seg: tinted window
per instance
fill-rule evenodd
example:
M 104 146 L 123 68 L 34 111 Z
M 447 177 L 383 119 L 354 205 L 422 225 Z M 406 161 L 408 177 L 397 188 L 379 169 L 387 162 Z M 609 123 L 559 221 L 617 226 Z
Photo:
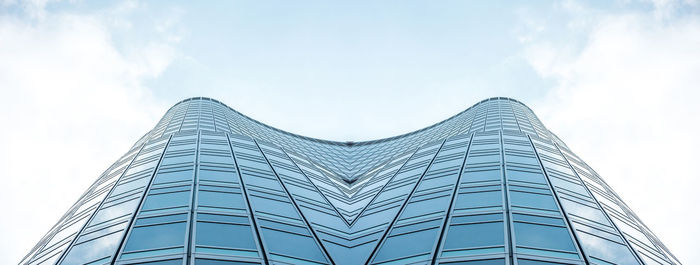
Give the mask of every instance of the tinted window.
M 466 225 L 450 225 L 445 244 L 445 249 L 468 248 L 483 246 L 487 246 L 504 245 L 503 222 L 494 222 L 492 223 L 482 223 Z
M 184 206 L 189 204 L 189 191 L 185 191 L 181 192 L 177 192 L 167 193 L 161 194 L 149 195 L 144 203 L 143 210 L 159 209 L 163 208 L 167 208 L 179 206 Z
M 527 246 L 540 248 L 565 250 L 572 251 L 576 251 L 573 244 L 567 229 L 562 227 L 557 227 L 545 225 L 540 225 L 516 222 L 514 224 L 517 243 L 520 246 Z
M 184 241 L 184 236 L 186 229 L 186 222 L 179 222 L 181 223 L 176 223 L 139 227 L 134 227 L 125 247 L 125 251 L 140 250 L 183 245 Z
M 200 245 L 233 248 L 256 249 L 255 244 L 252 237 L 253 236 L 251 228 L 246 225 L 239 225 L 215 223 L 203 222 L 197 222 L 196 243 Z

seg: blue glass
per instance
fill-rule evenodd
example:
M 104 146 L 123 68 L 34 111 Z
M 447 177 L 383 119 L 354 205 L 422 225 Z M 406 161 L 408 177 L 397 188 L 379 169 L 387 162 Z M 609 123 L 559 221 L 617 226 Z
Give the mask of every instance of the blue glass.
M 227 224 L 204 222 L 197 222 L 196 229 L 196 243 L 200 245 L 222 247 L 233 248 L 254 249 L 256 248 L 252 232 L 250 226 L 244 225 Z
M 417 253 L 429 252 L 433 246 L 434 243 L 437 236 L 437 228 L 427 230 L 417 231 L 411 233 L 403 234 L 399 236 L 388 237 L 375 258 L 374 262 L 379 262 L 396 258 L 414 255 Z
M 464 225 L 450 225 L 444 247 L 446 249 L 455 249 L 491 246 L 504 245 L 504 227 L 502 222 L 493 222 L 489 223 L 480 223 Z
M 475 208 L 493 206 L 498 206 L 502 205 L 502 194 L 500 190 L 495 191 L 478 192 L 462 194 L 464 193 L 458 194 L 457 199 L 456 208 Z
M 61 264 L 64 265 L 74 265 L 83 264 L 87 261 L 96 260 L 105 257 L 109 257 L 114 254 L 118 246 L 123 233 L 113 233 L 103 237 L 73 246 L 71 250 L 69 251 Z M 119 228 L 124 229 L 126 225 Z
M 497 213 L 493 214 L 482 214 L 478 215 L 458 216 L 454 216 L 452 219 L 452 224 L 467 223 L 481 222 L 490 221 L 502 221 L 503 219 L 503 214 L 501 213 Z
M 563 263 L 559 263 L 543 261 L 539 261 L 526 259 L 518 259 L 518 265 L 566 265 Z
M 199 173 L 199 177 L 200 181 L 208 181 L 229 182 L 238 182 L 237 177 L 234 171 L 212 170 L 206 170 L 200 169 Z M 234 169 L 229 169 L 232 170 L 236 170 Z
M 142 208 L 143 210 L 147 210 L 167 208 L 189 205 L 189 191 L 184 191 L 180 192 L 174 192 L 161 194 L 157 194 L 149 195 L 146 199 Z
M 491 265 L 504 265 L 506 260 L 502 259 L 488 259 L 486 260 L 476 260 L 468 261 L 454 262 L 450 262 L 440 263 L 440 265 Z
M 466 169 L 465 172 L 462 177 L 462 183 L 471 182 L 496 181 L 500 181 L 502 179 L 501 172 L 500 170 L 476 171 L 478 172 L 468 172 Z M 466 164 L 469 165 L 470 161 Z
M 141 227 L 134 227 L 131 232 L 129 239 L 125 246 L 124 251 L 144 250 L 149 249 L 168 247 L 175 246 L 179 246 L 184 244 L 184 237 L 186 230 L 186 222 L 181 222 L 179 223 L 174 223 L 158 225 L 154 225 Z
M 284 254 L 325 263 L 326 260 L 319 247 L 313 239 L 312 237 L 303 236 L 270 229 L 262 229 L 263 240 L 267 243 L 269 251 L 279 253 L 284 253 Z M 293 241 L 293 247 L 289 244 Z
M 201 190 L 198 194 L 199 205 L 202 206 L 221 207 L 226 208 L 230 208 L 245 209 L 246 207 L 241 194 L 224 192 L 220 192 L 206 191 Z
M 210 259 L 201 259 L 197 258 L 199 259 L 195 259 L 194 265 L 246 265 L 261 264 L 259 263 L 254 263 L 235 261 L 218 260 Z
M 547 182 L 543 174 L 541 173 L 535 173 L 526 171 L 512 170 L 507 170 L 507 176 L 508 180 L 517 181 L 537 183 L 542 184 L 546 184 Z
M 155 178 L 153 183 L 156 184 L 168 183 L 181 181 L 185 181 L 193 179 L 193 172 L 190 168 L 190 170 L 177 171 L 171 172 L 158 172 L 158 173 Z
M 579 239 L 584 252 L 589 255 L 612 264 L 629 265 L 638 265 L 639 263 L 628 248 L 621 244 L 617 243 L 592 235 L 585 233 L 576 233 Z
M 536 223 L 547 224 L 557 226 L 567 226 L 562 218 L 560 218 L 548 217 L 531 215 L 519 214 L 515 213 L 517 214 L 513 214 L 513 220 L 516 221 L 522 221 Z
M 510 191 L 510 200 L 512 205 L 516 205 L 549 210 L 558 211 L 558 208 L 552 196 L 543 194 L 524 192 L 514 191 Z
M 117 217 L 121 217 L 133 213 L 139 202 L 139 197 L 134 197 L 129 200 L 109 207 L 104 207 L 97 212 L 91 221 L 90 225 L 98 224 L 112 219 Z
M 168 215 L 153 217 L 139 218 L 135 223 L 136 226 L 141 226 L 155 224 L 173 222 L 180 221 L 184 221 L 186 220 L 188 215 L 186 214 L 177 214 L 173 215 Z
M 182 265 L 183 263 L 182 259 L 173 259 L 169 260 L 155 261 L 148 262 L 136 263 L 139 265 Z
M 567 228 L 554 226 L 515 222 L 514 226 L 516 243 L 520 246 L 526 246 L 540 248 L 571 251 L 576 251 Z

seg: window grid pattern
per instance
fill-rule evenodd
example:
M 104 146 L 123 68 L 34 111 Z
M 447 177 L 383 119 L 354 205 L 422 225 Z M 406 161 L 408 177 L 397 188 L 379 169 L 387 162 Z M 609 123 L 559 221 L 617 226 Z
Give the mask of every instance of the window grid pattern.
M 366 142 L 333 142 L 296 135 L 260 123 L 213 99 L 191 98 L 174 105 L 151 130 L 138 140 L 130 150 L 105 171 L 23 259 L 19 264 L 179 264 L 466 264 L 475 265 L 498 264 L 528 265 L 535 264 L 681 264 L 592 168 L 577 156 L 555 135 L 548 131 L 532 111 L 522 103 L 508 98 L 489 98 L 440 123 L 408 134 Z

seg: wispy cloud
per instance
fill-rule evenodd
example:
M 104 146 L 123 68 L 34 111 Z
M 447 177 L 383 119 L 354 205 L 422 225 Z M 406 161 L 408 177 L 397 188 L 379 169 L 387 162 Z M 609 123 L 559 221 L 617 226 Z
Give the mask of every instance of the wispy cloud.
M 17 9 L 17 13 L 5 13 L 0 18 L 0 86 L 1 93 L 0 118 L 3 128 L 0 132 L 0 175 L 6 186 L 13 187 L 0 193 L 0 200 L 5 202 L 6 216 L 0 232 L 11 240 L 3 240 L 0 244 L 0 264 L 15 264 L 58 219 L 103 170 L 155 123 L 166 107 L 151 96 L 143 81 L 156 77 L 166 69 L 176 55 L 171 41 L 150 40 L 128 50 L 120 49 L 112 33 L 116 21 L 129 14 L 122 6 L 108 8 L 98 15 L 67 12 L 46 12 L 45 1 L 40 3 L 24 2 L 4 4 Z
M 700 175 L 692 166 L 697 158 L 695 151 L 700 145 L 695 132 L 700 129 L 698 118 L 700 110 L 697 106 L 700 80 L 700 17 L 681 13 L 676 8 L 687 3 L 657 3 L 651 11 L 621 12 L 592 10 L 574 3 L 559 7 L 570 14 L 569 27 L 574 25 L 585 34 L 579 47 L 569 42 L 559 42 L 536 36 L 526 43 L 525 57 L 543 78 L 553 80 L 556 84 L 547 97 L 539 102 L 537 111 L 551 130 L 559 134 L 566 143 L 604 177 L 642 219 L 684 263 L 700 260 L 695 244 L 688 241 L 700 235 L 700 230 L 695 223 L 700 214 L 689 210 L 700 200 L 695 189 L 700 183 Z M 542 29 L 536 28 L 535 34 L 541 34 Z

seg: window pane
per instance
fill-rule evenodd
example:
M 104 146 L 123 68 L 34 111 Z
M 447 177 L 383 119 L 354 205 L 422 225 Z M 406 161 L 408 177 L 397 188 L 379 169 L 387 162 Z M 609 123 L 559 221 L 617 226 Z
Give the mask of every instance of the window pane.
M 443 263 L 439 263 L 442 265 L 493 265 L 504 265 L 506 260 L 502 259 L 490 259 L 488 260 L 483 260 L 465 261 L 459 262 Z
M 189 204 L 189 191 L 185 191 L 181 192 L 177 192 L 167 193 L 161 194 L 149 195 L 144 203 L 143 210 L 148 210 L 166 208 L 174 207 L 179 206 L 185 206 Z
M 244 209 L 245 207 L 241 194 L 224 192 L 200 191 L 198 195 L 199 203 L 200 206 L 207 206 L 216 207 L 229 208 Z
M 184 181 L 190 180 L 194 177 L 193 176 L 192 170 L 184 170 L 186 171 L 164 172 L 159 172 L 155 178 L 154 183 L 155 184 L 167 183 L 171 182 Z
M 176 223 L 139 227 L 134 227 L 124 250 L 126 251 L 141 250 L 173 246 L 179 246 L 184 244 L 184 236 L 186 229 L 186 222 L 179 222 L 181 223 Z
M 246 225 L 239 225 L 215 223 L 203 222 L 198 222 L 196 229 L 196 243 L 200 245 L 233 248 L 256 249 L 251 228 Z
M 518 259 L 518 264 L 521 265 L 565 265 L 561 263 L 548 262 L 544 261 L 539 261 L 522 259 Z
M 460 209 L 465 208 L 474 208 L 492 206 L 498 206 L 502 205 L 502 194 L 500 190 L 498 191 L 492 191 L 480 192 L 461 194 L 458 195 L 456 207 Z
M 157 261 L 141 263 L 137 263 L 140 265 L 180 265 L 183 263 L 181 259 L 177 259 L 175 260 L 171 260 Z
M 549 249 L 573 251 L 576 251 L 571 238 L 566 228 L 543 225 L 515 222 L 514 224 L 517 243 L 520 246 L 526 246 Z
M 514 191 L 510 192 L 511 203 L 514 205 L 524 206 L 528 207 L 544 209 L 553 210 L 558 210 L 555 202 L 552 196 L 548 195 L 533 193 Z
M 208 181 L 231 182 L 237 182 L 237 177 L 234 172 L 230 171 L 224 171 L 204 170 L 200 170 L 199 173 L 199 179 L 202 180 Z
M 195 265 L 246 265 L 259 264 L 257 263 L 250 263 L 246 262 L 230 261 L 217 260 L 205 259 L 195 259 Z
M 613 263 L 624 265 L 633 265 L 639 264 L 626 246 L 595 236 L 590 235 L 586 233 L 577 233 L 583 249 L 588 255 Z
M 434 242 L 437 235 L 437 229 L 428 229 L 430 230 L 425 230 L 387 238 L 386 241 L 378 253 L 374 261 L 374 262 L 378 262 L 413 255 L 420 253 L 429 252 Z
M 504 244 L 504 236 L 503 232 L 504 228 L 502 222 L 494 222 L 492 223 L 482 223 L 466 225 L 454 225 L 450 226 L 445 244 L 445 249 L 470 248 L 484 246 L 495 246 Z

